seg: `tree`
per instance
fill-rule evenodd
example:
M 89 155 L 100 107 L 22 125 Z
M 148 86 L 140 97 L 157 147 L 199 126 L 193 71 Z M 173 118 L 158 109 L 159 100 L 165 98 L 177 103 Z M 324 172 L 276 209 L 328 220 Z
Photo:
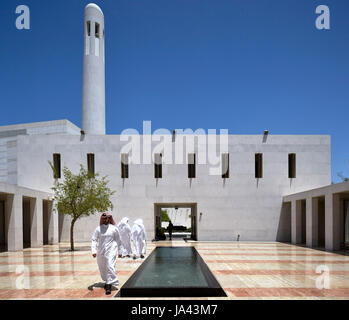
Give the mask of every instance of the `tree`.
M 344 182 L 349 181 L 349 177 L 344 176 L 343 172 L 338 172 L 337 175 L 339 177 L 343 180 L 341 181 Z M 348 162 L 349 164 L 349 159 Z
M 56 179 L 55 185 L 52 189 L 54 192 L 55 205 L 59 213 L 71 216 L 70 238 L 71 250 L 74 251 L 74 225 L 79 218 L 89 216 L 99 212 L 106 211 L 113 208 L 113 205 L 109 198 L 116 192 L 109 189 L 107 185 L 109 181 L 108 181 L 106 176 L 98 179 L 99 175 L 98 173 L 91 175 L 81 164 L 79 174 L 74 174 L 66 167 L 63 168 L 64 181 L 62 182 Z M 55 177 L 57 176 L 54 168 L 51 162 L 49 162 Z
M 340 172 L 336 174 L 341 178 L 343 182 L 348 181 L 349 181 L 349 178 L 344 176 L 342 172 Z
M 166 210 L 161 210 L 161 221 L 164 222 L 169 222 L 170 220 L 169 216 L 168 215 Z

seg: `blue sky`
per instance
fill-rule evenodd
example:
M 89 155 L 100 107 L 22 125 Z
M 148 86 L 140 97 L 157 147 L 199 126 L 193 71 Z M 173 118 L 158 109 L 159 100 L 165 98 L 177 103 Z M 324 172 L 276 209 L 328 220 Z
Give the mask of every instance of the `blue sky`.
M 108 134 L 117 134 L 127 127 L 142 131 L 142 120 L 152 120 L 152 128 L 229 129 L 230 134 L 260 134 L 267 128 L 271 134 L 330 134 L 332 138 L 332 180 L 338 183 L 337 173 L 341 171 L 349 177 L 349 151 L 348 147 L 349 129 L 349 1 L 276 0 L 95 0 L 105 14 L 106 60 L 106 113 Z M 80 127 L 81 123 L 81 99 L 83 44 L 83 14 L 85 5 L 91 1 L 71 0 L 25 0 L 18 2 L 11 0 L 0 0 L 0 84 L 1 108 L 0 125 L 52 120 L 67 118 Z M 329 5 L 331 13 L 331 30 L 316 30 L 315 25 L 315 8 L 321 4 Z M 19 31 L 15 26 L 15 9 L 18 4 L 28 5 L 31 13 L 31 29 Z

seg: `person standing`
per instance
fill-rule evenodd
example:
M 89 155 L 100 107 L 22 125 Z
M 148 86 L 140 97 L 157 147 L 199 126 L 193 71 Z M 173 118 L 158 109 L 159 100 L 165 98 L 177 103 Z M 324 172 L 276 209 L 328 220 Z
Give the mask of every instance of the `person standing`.
M 130 257 L 132 253 L 131 244 L 131 228 L 128 223 L 129 219 L 127 217 L 123 217 L 117 226 L 120 232 L 121 246 L 119 250 L 119 257 L 126 257 L 124 256 Z
M 172 240 L 173 225 L 171 219 L 169 222 L 168 229 L 170 240 Z
M 111 215 L 106 212 L 101 215 L 100 224 L 95 230 L 92 237 L 92 242 L 91 247 L 92 255 L 95 259 L 97 256 L 97 261 L 101 277 L 105 283 L 104 287 L 107 295 L 111 294 L 112 284 L 117 286 L 119 282 L 116 275 L 115 269 L 116 257 L 118 248 L 120 248 L 121 244 L 119 232 L 118 228 L 115 225 L 112 215 Z
M 137 259 L 139 257 L 144 258 L 144 254 L 146 253 L 146 233 L 145 228 L 143 224 L 143 220 L 142 219 L 139 219 L 135 220 L 134 224 L 131 230 L 131 235 L 134 247 L 134 254 L 133 259 Z

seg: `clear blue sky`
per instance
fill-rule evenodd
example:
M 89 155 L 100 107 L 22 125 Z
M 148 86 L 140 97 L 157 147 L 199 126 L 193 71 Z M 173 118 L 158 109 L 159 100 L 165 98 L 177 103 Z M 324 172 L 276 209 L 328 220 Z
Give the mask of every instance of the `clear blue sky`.
M 231 134 L 261 134 L 265 128 L 272 134 L 330 134 L 332 138 L 332 181 L 339 181 L 337 171 L 349 175 L 349 1 L 342 0 L 138 0 L 95 1 L 105 14 L 106 50 L 106 100 L 107 134 L 117 134 L 127 127 L 142 130 L 142 120 L 152 120 L 152 129 L 199 128 L 227 128 Z M 63 119 L 68 119 L 77 125 L 81 126 L 81 99 L 83 44 L 83 14 L 85 5 L 91 1 L 71 0 L 25 0 L 18 2 L 11 0 L 0 0 L 0 104 L 1 108 L 0 125 Z M 15 9 L 18 4 L 27 4 L 31 11 L 31 30 L 21 32 L 15 28 Z M 315 28 L 315 8 L 320 4 L 327 4 L 331 11 L 331 30 L 320 31 Z

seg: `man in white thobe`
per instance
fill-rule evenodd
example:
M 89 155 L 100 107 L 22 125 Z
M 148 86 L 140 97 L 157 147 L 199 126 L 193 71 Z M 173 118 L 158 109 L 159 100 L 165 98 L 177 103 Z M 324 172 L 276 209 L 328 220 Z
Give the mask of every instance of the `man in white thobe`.
M 92 254 L 94 258 L 97 256 L 97 261 L 101 277 L 105 281 L 105 285 L 106 295 L 111 293 L 112 284 L 117 286 L 119 282 L 116 275 L 115 269 L 116 257 L 118 248 L 121 244 L 119 232 L 111 215 L 107 213 L 103 213 L 100 219 L 100 224 L 95 230 L 92 237 L 92 242 L 91 246 Z
M 121 246 L 119 249 L 119 257 L 126 257 L 124 256 L 130 257 L 132 253 L 131 244 L 131 228 L 128 223 L 129 219 L 127 217 L 123 217 L 117 226 L 119 230 L 121 242 Z
M 133 242 L 134 248 L 134 254 L 133 259 L 135 259 L 140 258 L 138 257 L 144 258 L 144 254 L 146 253 L 146 233 L 145 228 L 143 224 L 143 220 L 141 219 L 137 219 L 134 223 L 134 224 L 131 230 L 131 237 Z

